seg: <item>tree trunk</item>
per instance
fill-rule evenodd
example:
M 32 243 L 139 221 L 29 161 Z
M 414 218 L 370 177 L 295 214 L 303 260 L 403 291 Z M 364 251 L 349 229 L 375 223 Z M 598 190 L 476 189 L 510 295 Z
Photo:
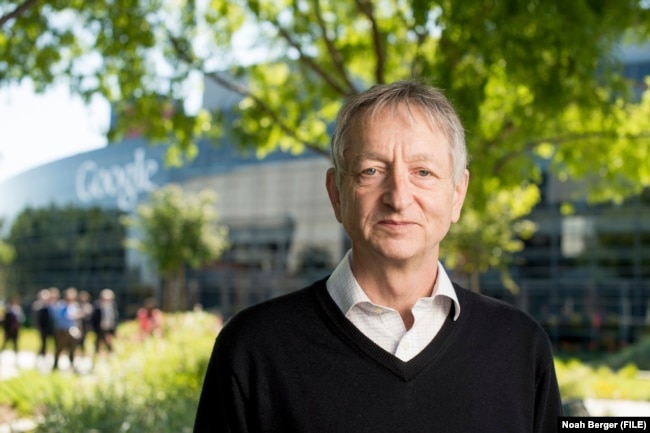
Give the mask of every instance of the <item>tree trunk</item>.
M 175 272 L 169 272 L 165 274 L 164 281 L 163 310 L 168 312 L 179 311 L 183 311 L 187 309 L 187 299 L 185 291 L 185 272 L 184 268 L 182 268 Z

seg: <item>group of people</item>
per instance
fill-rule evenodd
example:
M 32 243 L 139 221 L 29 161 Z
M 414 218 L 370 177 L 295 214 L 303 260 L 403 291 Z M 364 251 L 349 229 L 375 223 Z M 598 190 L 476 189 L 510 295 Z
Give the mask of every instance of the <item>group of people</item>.
M 40 347 L 37 355 L 44 357 L 47 351 L 48 341 L 53 340 L 54 344 L 54 357 L 53 370 L 57 370 L 59 366 L 59 359 L 63 353 L 67 352 L 71 366 L 73 366 L 76 352 L 86 353 L 86 337 L 90 332 L 94 332 L 96 336 L 93 353 L 98 354 L 104 347 L 109 353 L 113 351 L 113 342 L 118 321 L 119 315 L 114 293 L 111 289 L 102 289 L 98 297 L 93 303 L 89 293 L 85 291 L 79 291 L 73 287 L 69 287 L 61 293 L 57 287 L 50 287 L 40 291 L 36 300 L 32 306 L 34 317 L 34 324 L 40 335 Z
M 97 355 L 104 349 L 110 354 L 113 350 L 113 344 L 119 317 L 114 291 L 108 288 L 101 290 L 97 299 L 93 302 L 90 293 L 86 291 L 79 291 L 72 286 L 61 292 L 56 286 L 39 290 L 36 300 L 32 304 L 32 324 L 40 335 L 40 346 L 36 355 L 45 359 L 49 345 L 54 345 L 54 370 L 58 369 L 60 356 L 66 351 L 72 366 L 76 353 L 87 355 L 87 336 L 91 333 L 95 334 L 93 355 Z M 26 316 L 18 296 L 13 296 L 7 303 L 4 314 L 0 318 L 4 332 L 4 339 L 0 351 L 4 351 L 11 343 L 15 352 L 19 351 L 18 343 L 20 330 L 26 321 Z M 146 298 L 143 304 L 137 311 L 136 318 L 139 330 L 139 337 L 144 340 L 148 337 L 163 337 L 163 315 L 154 297 Z

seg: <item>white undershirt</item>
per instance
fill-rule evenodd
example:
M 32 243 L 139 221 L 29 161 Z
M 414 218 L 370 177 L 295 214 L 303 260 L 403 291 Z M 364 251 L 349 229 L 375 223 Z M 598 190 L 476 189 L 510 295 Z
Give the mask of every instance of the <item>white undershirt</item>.
M 420 298 L 411 309 L 414 319 L 413 327 L 407 330 L 401 317 L 397 310 L 375 304 L 368 297 L 356 280 L 351 269 L 351 252 L 349 251 L 333 272 L 327 282 L 327 290 L 334 301 L 346 317 L 365 335 L 376 344 L 403 361 L 408 361 L 417 355 L 430 343 L 440 330 L 450 311 L 452 302 L 455 306 L 454 321 L 460 316 L 460 308 L 454 288 L 448 276 L 440 262 L 437 263 L 438 273 L 432 296 Z

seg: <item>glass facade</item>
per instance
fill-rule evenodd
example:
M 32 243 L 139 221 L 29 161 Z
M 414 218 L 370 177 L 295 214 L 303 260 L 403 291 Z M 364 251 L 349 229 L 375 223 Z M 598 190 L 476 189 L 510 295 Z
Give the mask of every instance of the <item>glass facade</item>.
M 516 256 L 515 265 L 509 269 L 521 292 L 513 294 L 504 288 L 498 275 L 487 273 L 482 276 L 481 287 L 484 293 L 511 303 L 534 316 L 548 331 L 554 343 L 565 348 L 582 349 L 607 349 L 627 344 L 650 331 L 650 189 L 620 204 L 590 205 L 573 201 L 574 212 L 567 215 L 561 211 L 564 184 L 551 181 L 544 185 L 543 200 L 528 217 L 538 225 L 538 229 L 532 238 L 526 241 L 524 250 Z

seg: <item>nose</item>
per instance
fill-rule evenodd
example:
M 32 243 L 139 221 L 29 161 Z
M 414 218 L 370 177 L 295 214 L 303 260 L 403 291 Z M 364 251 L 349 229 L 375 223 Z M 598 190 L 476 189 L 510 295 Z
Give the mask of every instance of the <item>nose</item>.
M 407 208 L 412 203 L 413 199 L 412 185 L 410 180 L 409 173 L 400 170 L 398 171 L 393 171 L 387 178 L 385 184 L 385 190 L 383 194 L 383 203 L 397 211 Z

